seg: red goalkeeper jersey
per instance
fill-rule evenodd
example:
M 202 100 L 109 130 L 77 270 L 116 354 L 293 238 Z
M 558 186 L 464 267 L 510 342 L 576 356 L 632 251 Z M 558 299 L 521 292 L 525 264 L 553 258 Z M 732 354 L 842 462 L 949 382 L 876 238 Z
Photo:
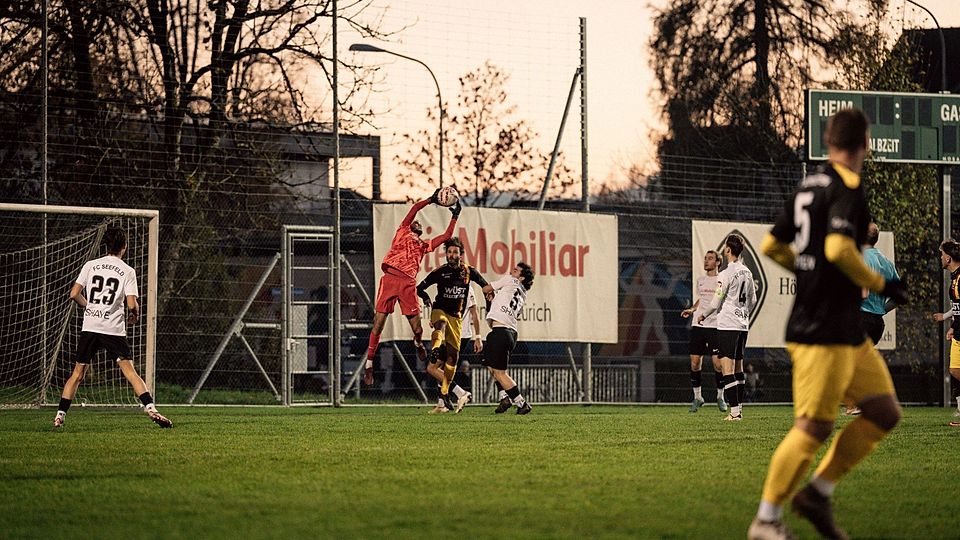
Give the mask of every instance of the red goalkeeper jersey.
M 416 278 L 423 256 L 431 252 L 444 242 L 451 237 L 457 220 L 452 218 L 445 232 L 429 241 L 424 241 L 416 234 L 410 230 L 410 226 L 419 210 L 431 203 L 428 198 L 414 204 L 398 228 L 392 241 L 391 246 L 382 263 L 382 270 L 387 273 L 388 267 L 398 270 L 412 279 Z

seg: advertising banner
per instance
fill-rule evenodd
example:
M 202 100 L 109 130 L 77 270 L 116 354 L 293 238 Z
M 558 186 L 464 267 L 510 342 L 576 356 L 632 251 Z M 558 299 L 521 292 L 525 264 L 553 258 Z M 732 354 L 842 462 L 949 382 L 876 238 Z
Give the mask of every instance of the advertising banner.
M 464 207 L 453 234 L 463 241 L 466 262 L 476 268 L 488 282 L 507 274 L 520 261 L 530 264 L 535 272 L 535 283 L 528 293 L 519 326 L 519 339 L 528 341 L 612 343 L 617 341 L 618 283 L 618 232 L 616 216 L 584 213 Z M 383 274 L 381 263 L 399 226 L 410 209 L 410 204 L 375 204 L 373 216 L 374 256 L 377 287 Z M 422 239 L 427 241 L 441 234 L 449 224 L 450 212 L 445 208 L 430 204 L 415 217 L 423 226 Z M 398 309 L 388 318 L 381 340 L 413 339 L 409 325 Z M 440 246 L 433 252 L 425 256 L 416 279 L 417 284 L 431 271 L 445 264 L 444 247 Z M 421 314 L 425 336 L 429 336 L 429 312 L 425 309 Z M 483 318 L 485 304 L 475 283 L 474 289 Z M 484 320 L 480 328 L 485 335 L 488 329 Z M 435 286 L 427 290 L 432 297 L 436 294 Z

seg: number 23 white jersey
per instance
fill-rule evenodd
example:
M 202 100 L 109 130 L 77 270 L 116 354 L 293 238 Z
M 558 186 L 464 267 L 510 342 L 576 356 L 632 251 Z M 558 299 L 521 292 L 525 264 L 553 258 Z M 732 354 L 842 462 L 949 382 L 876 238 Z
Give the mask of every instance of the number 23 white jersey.
M 83 286 L 87 303 L 84 313 L 82 330 L 108 335 L 125 336 L 126 332 L 124 317 L 124 310 L 126 295 L 139 296 L 135 270 L 117 257 L 108 255 L 85 263 L 75 282 Z
M 487 315 L 488 324 L 493 327 L 492 320 L 515 331 L 517 330 L 517 323 L 522 311 L 526 298 L 526 290 L 519 280 L 510 275 L 506 275 L 490 284 L 496 293 Z

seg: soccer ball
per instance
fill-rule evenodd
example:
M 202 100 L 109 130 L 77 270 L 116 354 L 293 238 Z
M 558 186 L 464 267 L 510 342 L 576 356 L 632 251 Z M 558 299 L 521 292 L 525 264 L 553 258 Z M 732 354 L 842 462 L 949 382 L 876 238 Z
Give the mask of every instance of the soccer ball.
M 441 189 L 437 196 L 438 204 L 447 207 L 453 206 L 459 198 L 458 194 L 455 188 L 451 186 L 448 186 Z

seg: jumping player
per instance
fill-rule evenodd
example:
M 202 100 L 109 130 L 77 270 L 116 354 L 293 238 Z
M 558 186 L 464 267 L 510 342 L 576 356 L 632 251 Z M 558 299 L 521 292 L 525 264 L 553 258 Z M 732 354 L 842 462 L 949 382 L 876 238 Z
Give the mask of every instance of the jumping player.
M 127 249 L 126 234 L 120 228 L 107 228 L 103 238 L 108 255 L 85 263 L 70 292 L 70 299 L 77 303 L 84 311 L 82 330 L 78 342 L 74 370 L 65 384 L 59 406 L 53 424 L 56 429 L 64 426 L 66 414 L 92 360 L 100 349 L 105 349 L 110 356 L 116 360 L 123 375 L 133 387 L 149 418 L 162 428 L 172 428 L 172 422 L 157 411 L 152 397 L 133 365 L 130 347 L 126 337 L 126 323 L 135 324 L 139 317 L 138 288 L 135 270 L 121 260 Z M 128 312 L 125 324 L 124 317 L 124 303 Z
M 501 401 L 495 412 L 503 413 L 512 405 L 517 405 L 517 414 L 523 415 L 531 412 L 531 407 L 521 394 L 516 382 L 506 372 L 511 354 L 516 345 L 518 335 L 517 330 L 517 322 L 523 308 L 527 293 L 533 285 L 534 275 L 531 266 L 519 261 L 510 273 L 484 287 L 485 295 L 493 294 L 493 299 L 487 313 L 487 321 L 492 330 L 487 334 L 486 344 L 483 350 L 484 357 L 482 363 L 490 371 L 502 392 Z
M 373 360 L 376 354 L 387 316 L 393 312 L 395 305 L 399 302 L 402 315 L 406 316 L 414 335 L 414 345 L 420 358 L 425 360 L 426 352 L 422 342 L 422 329 L 419 316 L 420 308 L 416 293 L 416 278 L 423 256 L 433 250 L 451 237 L 461 210 L 461 205 L 459 201 L 450 209 L 452 216 L 447 229 L 439 236 L 427 241 L 421 240 L 422 228 L 421 223 L 414 219 L 417 213 L 430 203 L 437 204 L 437 196 L 440 191 L 438 188 L 431 197 L 415 203 L 398 227 L 388 252 L 381 265 L 384 274 L 380 281 L 376 304 L 372 330 L 369 339 L 364 377 L 364 384 L 370 387 L 374 382 Z

